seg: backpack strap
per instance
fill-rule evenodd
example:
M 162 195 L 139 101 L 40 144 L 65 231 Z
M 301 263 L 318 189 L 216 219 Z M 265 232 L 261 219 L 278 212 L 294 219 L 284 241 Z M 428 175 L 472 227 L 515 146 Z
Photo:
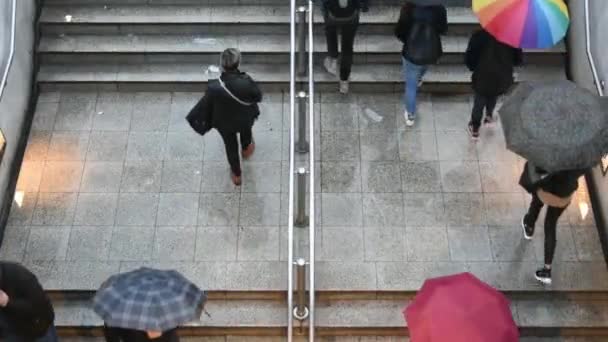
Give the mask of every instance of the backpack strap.
M 231 97 L 236 101 L 242 105 L 247 106 L 251 106 L 255 103 L 250 103 L 242 100 L 240 99 L 231 92 L 226 86 L 220 76 L 218 79 L 221 86 L 227 93 L 230 97 Z

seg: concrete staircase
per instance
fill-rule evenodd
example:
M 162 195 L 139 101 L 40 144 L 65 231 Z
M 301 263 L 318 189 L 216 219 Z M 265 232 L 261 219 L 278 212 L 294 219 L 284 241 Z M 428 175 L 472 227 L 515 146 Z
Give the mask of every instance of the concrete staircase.
M 207 80 L 205 70 L 208 65 L 217 63 L 219 52 L 228 47 L 238 47 L 244 54 L 243 70 L 248 72 L 267 90 L 283 91 L 288 88 L 288 43 L 289 17 L 287 0 L 46 0 L 40 20 L 41 36 L 38 49 L 41 64 L 37 82 L 43 92 L 84 90 L 99 91 L 201 91 Z M 522 332 L 524 342 L 597 342 L 608 340 L 608 284 L 597 287 L 586 281 L 597 276 L 593 273 L 579 283 L 575 280 L 553 291 L 546 292 L 532 286 L 518 287 L 506 285 L 502 287 L 512 301 L 514 316 Z M 319 341 L 352 341 L 371 342 L 408 341 L 407 330 L 401 312 L 418 287 L 411 285 L 396 291 L 365 290 L 346 288 L 325 289 L 318 293 L 317 321 Z M 286 328 L 286 293 L 272 288 L 265 290 L 211 290 L 208 308 L 211 316 L 180 330 L 188 341 L 262 341 L 266 342 L 283 341 Z M 353 92 L 390 92 L 402 89 L 399 44 L 392 34 L 400 0 L 375 1 L 369 14 L 363 15 L 355 49 L 356 54 L 352 77 Z M 424 90 L 432 92 L 460 93 L 469 91 L 470 74 L 462 64 L 468 34 L 479 25 L 471 11 L 463 7 L 449 7 L 450 34 L 444 39 L 446 56 L 426 77 Z M 64 341 L 92 341 L 100 339 L 102 321 L 90 311 L 89 301 L 96 286 L 88 287 L 53 288 L 51 292 L 57 311 L 57 324 Z M 564 45 L 549 50 L 529 52 L 526 57 L 527 64 L 518 72 L 518 80 L 564 78 Z M 336 82 L 321 69 L 319 63 L 326 49 L 321 23 L 323 18 L 316 16 L 316 80 L 319 91 L 337 91 Z

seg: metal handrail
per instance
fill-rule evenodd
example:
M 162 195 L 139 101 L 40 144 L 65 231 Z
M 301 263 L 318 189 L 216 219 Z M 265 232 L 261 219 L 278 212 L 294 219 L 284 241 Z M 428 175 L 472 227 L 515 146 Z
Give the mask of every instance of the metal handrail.
M 314 135 L 315 131 L 314 98 L 314 36 L 313 32 L 314 26 L 314 5 L 312 0 L 308 0 L 309 11 L 308 24 L 309 51 L 308 60 L 309 77 L 308 81 L 309 95 L 309 167 L 310 173 L 309 178 L 310 182 L 309 189 L 309 267 L 309 341 L 314 342 L 315 338 L 315 243 L 315 154 L 315 142 Z
M 287 288 L 287 296 L 288 308 L 287 313 L 288 317 L 287 338 L 288 342 L 292 342 L 293 338 L 293 315 L 292 311 L 293 305 L 293 275 L 294 253 L 293 247 L 294 239 L 294 189 L 295 167 L 295 105 L 296 57 L 296 40 L 295 36 L 296 8 L 296 0 L 291 0 L 290 7 L 290 94 L 290 116 L 289 171 L 288 222 L 288 270 L 287 277 L 288 281 Z
M 9 56 L 8 61 L 1 80 L 0 87 L 0 100 L 2 99 L 4 91 L 13 59 L 15 50 L 16 23 L 16 0 L 12 0 L 11 34 Z
M 589 0 L 585 0 L 585 17 L 586 47 L 586 51 L 587 55 L 591 68 L 595 84 L 598 92 L 600 96 L 604 96 L 604 91 L 602 81 L 599 76 L 593 55 L 592 50 L 591 44 L 590 29 L 590 19 Z

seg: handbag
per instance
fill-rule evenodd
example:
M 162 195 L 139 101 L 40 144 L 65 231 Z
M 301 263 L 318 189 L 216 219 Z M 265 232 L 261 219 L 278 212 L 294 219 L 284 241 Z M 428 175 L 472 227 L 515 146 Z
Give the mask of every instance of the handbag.
M 207 101 L 205 96 L 200 99 L 198 103 L 194 106 L 186 117 L 186 119 L 190 125 L 193 129 L 195 131 L 201 135 L 205 135 L 212 128 L 211 121 L 211 113 L 209 113 L 206 107 Z

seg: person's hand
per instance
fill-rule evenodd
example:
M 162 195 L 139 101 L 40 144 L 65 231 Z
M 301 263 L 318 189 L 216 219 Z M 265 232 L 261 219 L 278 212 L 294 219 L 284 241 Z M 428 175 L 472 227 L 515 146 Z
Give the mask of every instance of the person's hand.
M 9 297 L 4 291 L 0 290 L 0 307 L 6 307 L 9 301 Z

